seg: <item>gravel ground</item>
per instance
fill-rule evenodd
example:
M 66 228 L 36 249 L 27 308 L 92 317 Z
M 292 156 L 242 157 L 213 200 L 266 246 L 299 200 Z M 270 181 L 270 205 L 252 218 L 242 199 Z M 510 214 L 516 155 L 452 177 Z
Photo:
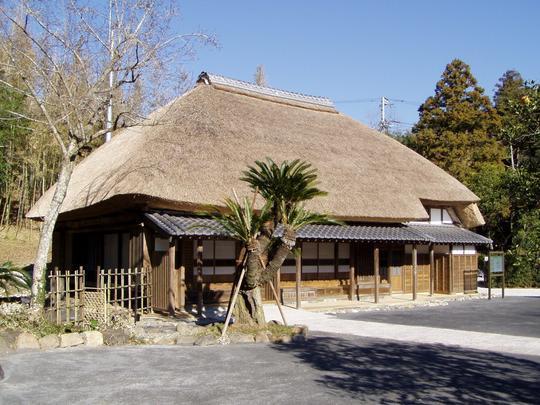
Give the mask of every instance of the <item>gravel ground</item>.
M 424 345 L 350 336 L 318 335 L 304 344 L 270 345 L 261 344 L 203 347 L 143 346 L 90 349 L 72 349 L 11 355 L 0 360 L 6 376 L 0 383 L 0 404 L 43 404 L 47 403 L 100 404 L 104 403 L 139 404 L 195 403 L 204 404 L 266 404 L 418 403 L 538 403 L 537 386 L 540 376 L 540 357 L 521 357 L 435 345 Z

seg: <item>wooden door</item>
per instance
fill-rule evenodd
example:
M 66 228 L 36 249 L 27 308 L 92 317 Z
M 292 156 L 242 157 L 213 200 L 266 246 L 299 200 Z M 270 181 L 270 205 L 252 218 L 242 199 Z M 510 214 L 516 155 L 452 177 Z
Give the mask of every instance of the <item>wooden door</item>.
M 435 293 L 449 293 L 449 278 L 450 274 L 449 267 L 449 255 L 435 255 L 434 288 Z

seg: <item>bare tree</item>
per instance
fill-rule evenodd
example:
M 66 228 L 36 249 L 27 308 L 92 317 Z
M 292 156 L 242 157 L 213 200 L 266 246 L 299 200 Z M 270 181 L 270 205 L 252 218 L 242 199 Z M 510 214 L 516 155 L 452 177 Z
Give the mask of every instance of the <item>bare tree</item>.
M 256 69 L 256 71 L 254 77 L 255 84 L 259 85 L 260 86 L 268 86 L 267 82 L 264 67 L 264 65 L 258 65 Z
M 46 128 L 62 153 L 61 165 L 52 200 L 42 225 L 39 244 L 35 258 L 32 291 L 32 306 L 36 309 L 42 308 L 44 301 L 44 275 L 54 227 L 64 200 L 77 157 L 108 132 L 105 113 L 113 98 L 112 130 L 120 126 L 144 125 L 147 113 L 169 101 L 187 81 L 181 66 L 194 54 L 195 45 L 213 43 L 213 38 L 202 33 L 179 34 L 172 31 L 171 25 L 176 15 L 175 2 L 155 0 L 111 0 L 107 3 L 78 0 L 66 0 L 60 8 L 49 2 L 21 0 L 17 2 L 6 2 L 0 9 L 2 69 L 7 75 L 0 79 L 0 83 L 11 88 L 31 101 L 33 108 L 23 118 Z M 19 46 L 22 37 L 29 47 Z M 13 117 L 20 117 L 20 112 L 12 111 Z

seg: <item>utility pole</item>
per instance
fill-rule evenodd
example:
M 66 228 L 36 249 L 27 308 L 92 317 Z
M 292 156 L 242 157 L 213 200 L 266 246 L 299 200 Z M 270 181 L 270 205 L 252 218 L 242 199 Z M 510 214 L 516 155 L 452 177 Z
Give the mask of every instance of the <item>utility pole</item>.
M 109 87 L 109 97 L 107 109 L 106 126 L 107 131 L 105 135 L 105 142 L 109 142 L 112 137 L 112 132 L 113 104 L 112 100 L 113 96 L 114 74 L 114 34 L 112 20 L 113 13 L 112 8 L 113 10 L 112 0 L 109 0 L 109 35 L 110 57 Z
M 380 102 L 380 109 L 381 117 L 379 125 L 379 130 L 382 132 L 387 133 L 389 129 L 389 124 L 386 120 L 385 113 L 385 107 L 390 105 L 389 101 L 386 97 L 382 96 Z

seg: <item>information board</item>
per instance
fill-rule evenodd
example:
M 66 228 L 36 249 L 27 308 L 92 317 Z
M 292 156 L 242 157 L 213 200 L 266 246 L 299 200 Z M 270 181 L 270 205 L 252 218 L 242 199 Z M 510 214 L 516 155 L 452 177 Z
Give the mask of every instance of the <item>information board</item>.
M 504 253 L 492 252 L 490 255 L 489 261 L 490 267 L 490 272 L 492 273 L 499 274 L 504 272 Z

